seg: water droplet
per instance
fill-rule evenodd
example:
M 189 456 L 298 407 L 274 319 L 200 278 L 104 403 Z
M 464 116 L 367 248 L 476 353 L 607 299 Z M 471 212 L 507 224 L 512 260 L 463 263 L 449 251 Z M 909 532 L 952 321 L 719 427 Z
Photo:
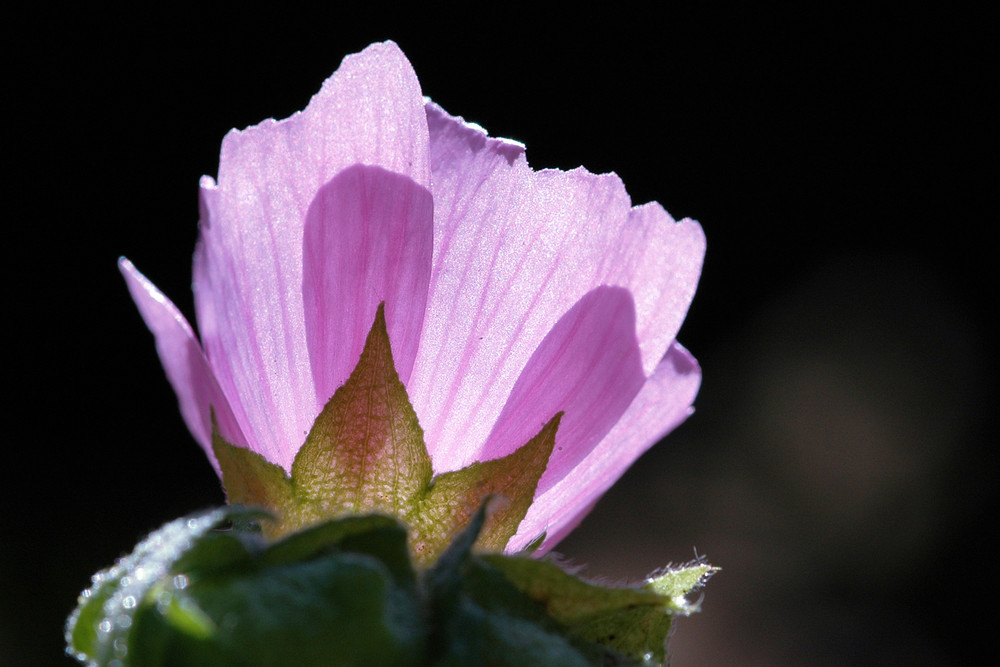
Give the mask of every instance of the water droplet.
M 126 640 L 120 637 L 114 640 L 113 645 L 114 650 L 116 655 L 121 658 L 127 656 L 128 652 L 128 648 Z
M 70 657 L 74 658 L 78 661 L 86 664 L 89 660 L 88 656 L 81 652 L 76 650 L 69 646 L 65 650 L 65 654 Z
M 188 577 L 183 574 L 178 574 L 173 578 L 172 582 L 174 587 L 179 590 L 184 590 L 187 586 L 189 582 Z
M 103 618 L 98 625 L 98 631 L 103 634 L 107 634 L 111 631 L 113 626 L 111 620 L 108 618 Z
M 131 626 L 132 622 L 132 617 L 126 614 L 122 614 L 117 617 L 116 621 L 116 625 L 118 629 L 127 629 Z
M 172 594 L 166 590 L 162 590 L 157 594 L 156 603 L 157 609 L 160 614 L 165 614 L 173 598 Z
M 126 609 L 133 609 L 136 605 L 136 598 L 132 595 L 127 595 L 122 601 L 122 606 Z

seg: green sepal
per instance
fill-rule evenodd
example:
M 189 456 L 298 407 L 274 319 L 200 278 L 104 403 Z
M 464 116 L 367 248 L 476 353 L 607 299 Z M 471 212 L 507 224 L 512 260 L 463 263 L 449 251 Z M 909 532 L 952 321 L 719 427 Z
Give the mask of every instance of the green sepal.
M 268 461 L 262 456 L 248 449 L 231 445 L 219 434 L 213 413 L 213 424 L 212 447 L 222 473 L 222 482 L 228 499 L 231 505 L 265 508 L 272 511 L 295 506 L 294 490 L 292 482 L 281 467 Z M 262 526 L 266 533 L 270 533 L 277 521 L 271 521 Z
M 553 449 L 557 430 L 563 413 L 559 412 L 529 442 L 505 457 L 485 462 L 476 462 L 461 470 L 442 474 L 435 477 L 430 488 L 406 517 L 414 531 L 412 545 L 419 561 L 424 553 L 434 553 L 442 545 L 449 544 L 464 527 L 486 498 L 492 496 L 491 510 L 474 545 L 482 551 L 502 551 L 517 529 L 533 501 L 536 488 Z
M 423 433 L 404 387 L 395 370 L 384 314 L 384 305 L 380 305 L 357 365 L 344 385 L 337 390 L 320 413 L 292 465 L 292 477 L 304 520 L 351 514 L 378 512 L 403 518 L 429 485 L 433 474 L 430 457 L 424 444 Z
M 290 475 L 254 452 L 230 444 L 216 431 L 212 440 L 229 502 L 263 507 L 274 513 L 278 520 L 261 525 L 266 536 L 278 537 L 327 519 L 344 516 L 377 513 L 394 517 L 410 527 L 409 549 L 418 566 L 429 566 L 464 527 L 486 497 L 493 495 L 500 499 L 478 538 L 477 549 L 502 551 L 527 513 L 552 451 L 562 413 L 555 414 L 536 436 L 507 456 L 434 476 L 421 427 L 402 383 L 396 374 L 384 314 L 384 306 L 380 306 L 356 368 L 320 413 L 293 462 Z

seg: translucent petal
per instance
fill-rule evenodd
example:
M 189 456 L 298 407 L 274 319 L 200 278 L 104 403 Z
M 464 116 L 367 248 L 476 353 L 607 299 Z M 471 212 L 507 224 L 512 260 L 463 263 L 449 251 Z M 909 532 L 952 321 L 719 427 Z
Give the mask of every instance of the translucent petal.
M 319 410 L 308 348 L 303 300 L 303 241 L 306 216 L 318 192 L 343 170 L 357 163 L 376 166 L 408 177 L 421 187 L 429 187 L 428 136 L 421 92 L 412 67 L 394 43 L 376 44 L 359 54 L 345 58 L 339 69 L 323 86 L 304 111 L 282 121 L 269 120 L 243 131 L 230 131 L 222 144 L 218 183 L 207 177 L 202 180 L 202 213 L 200 246 L 196 257 L 194 283 L 199 328 L 208 359 L 227 395 L 240 404 L 252 449 L 287 469 Z
M 645 374 L 651 374 L 676 334 L 694 292 L 702 262 L 705 238 L 698 223 L 688 220 L 676 222 L 656 203 L 633 208 L 620 180 L 615 174 L 595 175 L 583 170 L 534 172 L 528 167 L 519 144 L 488 138 L 482 129 L 450 116 L 435 105 L 427 103 L 435 213 L 434 261 L 423 337 L 408 387 L 438 470 L 453 469 L 469 459 L 469 451 L 479 451 L 532 354 L 560 318 L 589 291 L 603 285 L 626 288 L 634 296 L 638 342 Z
M 307 342 L 318 404 L 324 404 L 350 375 L 358 361 L 379 304 L 386 302 L 386 319 L 396 371 L 404 385 L 408 379 L 418 345 L 424 317 L 432 254 L 433 230 L 433 201 L 430 192 L 406 177 L 375 167 L 356 165 L 344 170 L 318 192 L 307 214 L 304 243 L 304 298 Z
M 177 396 L 181 413 L 194 438 L 202 446 L 218 473 L 219 467 L 211 448 L 213 410 L 221 434 L 231 443 L 246 447 L 246 441 L 230 407 L 207 363 L 201 348 L 189 324 L 174 304 L 126 259 L 121 257 L 119 265 L 131 295 L 145 322 L 154 335 L 158 354 L 169 381 Z
M 618 422 L 590 454 L 552 487 L 537 495 L 517 533 L 508 545 L 508 551 L 516 551 L 528 545 L 540 534 L 547 533 L 539 553 L 545 553 L 577 526 L 603 494 L 611 487 L 635 460 L 662 437 L 683 422 L 692 412 L 691 405 L 700 385 L 701 371 L 695 359 L 679 344 L 673 343 L 662 361 Z

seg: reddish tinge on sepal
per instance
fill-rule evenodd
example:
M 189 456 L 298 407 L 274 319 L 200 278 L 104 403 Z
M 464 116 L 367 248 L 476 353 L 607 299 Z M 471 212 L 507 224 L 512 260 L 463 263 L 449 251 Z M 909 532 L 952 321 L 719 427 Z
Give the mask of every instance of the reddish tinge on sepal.
M 435 476 L 420 425 L 395 367 L 383 306 L 379 307 L 355 369 L 322 410 L 294 460 L 290 474 L 253 451 L 227 443 L 217 431 L 213 435 L 213 447 L 230 503 L 265 508 L 274 519 L 263 522 L 262 529 L 272 539 L 327 520 L 348 516 L 375 513 L 392 517 L 409 527 L 408 540 L 411 556 L 418 565 L 429 565 L 437 559 L 487 501 L 493 500 L 488 518 L 478 532 L 477 546 L 484 550 L 501 552 L 515 533 L 529 509 L 552 452 L 562 413 L 555 414 L 538 432 L 510 454 Z

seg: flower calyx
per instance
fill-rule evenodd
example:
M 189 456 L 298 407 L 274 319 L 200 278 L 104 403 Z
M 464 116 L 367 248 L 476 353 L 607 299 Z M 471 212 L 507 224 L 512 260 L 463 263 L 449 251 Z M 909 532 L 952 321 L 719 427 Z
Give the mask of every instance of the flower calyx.
M 232 445 L 215 428 L 212 447 L 221 469 L 223 484 L 230 503 L 264 508 L 278 517 L 262 526 L 267 537 L 276 538 L 330 518 L 377 513 L 395 518 L 409 527 L 409 549 L 417 565 L 430 565 L 457 536 L 489 495 L 498 497 L 476 541 L 477 550 L 502 551 L 527 512 L 553 449 L 562 412 L 554 415 L 532 439 L 508 455 L 491 461 L 477 461 L 463 469 L 435 475 L 417 416 L 394 367 L 383 303 L 378 311 L 355 369 L 320 412 L 293 462 L 290 474 L 253 451 Z

